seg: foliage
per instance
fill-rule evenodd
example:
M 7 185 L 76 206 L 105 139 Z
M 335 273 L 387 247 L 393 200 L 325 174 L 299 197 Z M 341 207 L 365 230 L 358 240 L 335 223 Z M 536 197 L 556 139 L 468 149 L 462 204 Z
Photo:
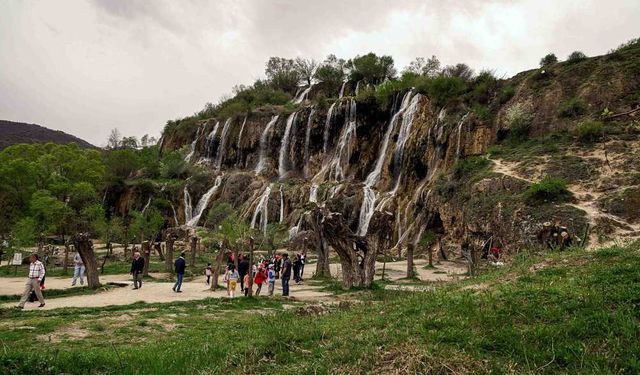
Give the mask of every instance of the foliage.
M 423 75 L 431 77 L 435 76 L 440 73 L 440 62 L 436 56 L 432 55 L 429 59 L 426 60 L 422 57 L 418 57 L 414 60 L 406 67 L 403 69 L 402 74 L 411 73 L 417 75 Z
M 140 241 L 147 239 L 154 239 L 159 233 L 164 223 L 164 219 L 160 212 L 155 207 L 149 207 L 144 213 L 136 211 L 131 212 L 132 220 L 129 229 L 133 235 L 141 235 Z
M 300 73 L 301 80 L 305 81 L 307 85 L 311 85 L 313 79 L 316 71 L 319 65 L 318 62 L 313 59 L 305 59 L 298 57 L 295 61 L 295 69 Z
M 527 102 L 518 102 L 509 107 L 506 111 L 505 118 L 510 131 L 510 137 L 515 140 L 524 140 L 529 135 L 532 117 L 531 104 Z
M 437 236 L 433 230 L 429 229 L 430 230 L 425 231 L 421 238 L 419 242 L 419 244 L 422 248 L 426 248 L 431 246 L 434 245 L 437 239 Z
M 500 90 L 499 99 L 500 103 L 503 104 L 508 102 L 515 94 L 515 87 L 512 85 L 506 85 Z
M 604 126 L 602 122 L 598 121 L 591 120 L 587 120 L 582 122 L 578 124 L 575 130 L 575 134 L 580 141 L 585 142 L 595 142 L 601 139 L 604 135 Z
M 296 60 L 279 57 L 270 57 L 266 64 L 265 70 L 265 74 L 270 84 L 273 88 L 290 94 L 294 93 L 299 83 L 303 77 L 299 70 L 297 69 Z
M 189 165 L 184 159 L 180 152 L 176 151 L 173 151 L 168 153 L 163 154 L 161 162 L 160 174 L 163 178 L 170 179 L 176 179 L 183 178 L 188 171 Z
M 214 229 L 221 225 L 223 221 L 233 214 L 233 208 L 230 204 L 225 202 L 215 204 L 210 208 L 208 213 L 206 222 L 206 226 Z
M 542 58 L 539 63 L 540 67 L 546 67 L 554 64 L 558 62 L 558 59 L 555 54 L 551 53 L 549 53 Z
M 472 110 L 476 117 L 484 121 L 489 121 L 491 117 L 491 114 L 489 108 L 481 104 L 476 103 L 472 105 Z
M 469 96 L 470 101 L 486 105 L 490 102 L 498 88 L 498 81 L 494 75 L 492 71 L 484 70 L 473 80 L 471 87 L 472 87 Z
M 456 76 L 451 76 L 441 75 L 425 81 L 422 90 L 424 90 L 429 98 L 438 106 L 444 106 L 457 99 L 468 89 L 464 79 Z
M 473 80 L 475 75 L 473 70 L 466 64 L 462 63 L 459 63 L 455 65 L 450 65 L 443 68 L 442 75 L 449 77 L 456 77 L 462 79 L 465 83 L 469 83 Z
M 559 178 L 545 177 L 539 182 L 531 184 L 525 191 L 523 196 L 526 202 L 531 205 L 537 205 L 542 203 L 557 202 L 567 201 L 572 196 L 570 191 L 568 190 L 566 180 Z
M 470 177 L 471 175 L 486 171 L 489 167 L 491 163 L 487 158 L 478 156 L 458 160 L 458 161 L 453 168 L 453 173 L 455 177 L 460 180 L 464 177 Z
M 580 62 L 587 59 L 587 57 L 583 52 L 579 51 L 573 51 L 567 58 L 567 62 L 570 63 L 575 63 Z
M 581 115 L 585 113 L 587 108 L 585 103 L 578 97 L 573 97 L 560 104 L 559 112 L 562 117 L 576 117 Z
M 616 48 L 612 51 L 610 51 L 610 53 L 623 51 L 631 49 L 638 47 L 640 47 L 640 38 L 633 38 L 628 41 L 621 44 Z
M 383 82 L 386 78 L 390 79 L 394 77 L 396 73 L 394 66 L 394 62 L 392 57 L 387 55 L 379 56 L 373 53 L 369 53 L 362 56 L 357 56 L 347 62 L 346 67 L 350 69 L 350 80 L 356 82 L 362 80 L 368 83 L 375 84 Z
M 319 66 L 315 72 L 315 78 L 324 84 L 327 94 L 337 93 L 345 77 L 345 66 L 346 62 L 342 59 L 338 59 L 335 55 L 329 55 Z

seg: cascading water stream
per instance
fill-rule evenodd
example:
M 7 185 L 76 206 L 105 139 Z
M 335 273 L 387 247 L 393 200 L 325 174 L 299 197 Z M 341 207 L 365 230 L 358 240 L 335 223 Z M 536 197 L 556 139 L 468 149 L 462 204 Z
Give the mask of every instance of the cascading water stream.
M 307 97 L 314 85 L 312 84 L 311 84 L 295 98 L 293 102 L 296 104 L 299 104 L 303 102 Z
M 306 178 L 308 171 L 308 164 L 310 156 L 309 151 L 310 138 L 312 123 L 313 118 L 315 114 L 315 108 L 311 106 L 311 111 L 308 118 L 307 125 L 305 134 L 304 151 L 304 173 Z
M 284 220 L 284 194 L 282 189 L 282 185 L 281 184 L 279 189 L 280 197 L 280 212 L 279 223 L 282 223 Z
M 387 150 L 391 136 L 399 119 L 403 114 L 408 106 L 413 92 L 410 90 L 404 95 L 400 109 L 393 115 L 390 121 L 374 168 L 367 177 L 363 189 L 364 196 L 360 212 L 357 235 L 362 236 L 366 235 L 370 221 L 373 215 L 375 208 L 376 195 L 372 188 L 379 180 L 386 157 Z
M 351 155 L 352 149 L 356 134 L 356 104 L 355 100 L 351 99 L 346 107 L 345 124 L 342 131 L 333 157 L 328 166 L 329 178 L 336 181 L 340 181 L 344 179 Z
M 279 177 L 281 180 L 285 176 L 288 170 L 288 159 L 291 130 L 294 126 L 296 122 L 298 112 L 293 112 L 288 118 L 286 123 L 285 132 L 283 136 L 279 153 L 279 166 L 278 164 Z
M 331 123 L 333 116 L 334 109 L 338 101 L 332 103 L 328 110 L 325 125 L 323 137 L 323 153 L 325 153 L 326 155 L 328 145 L 329 135 Z
M 346 84 L 347 84 L 348 80 L 344 80 L 342 84 L 339 93 L 339 97 L 337 98 L 342 99 L 344 97 L 344 93 Z
M 260 174 L 264 170 L 265 166 L 266 151 L 269 134 L 270 130 L 277 121 L 279 117 L 278 115 L 274 115 L 271 119 L 263 131 L 261 135 L 260 142 L 259 156 L 259 160 L 255 169 L 256 174 Z
M 204 130 L 204 124 L 200 126 L 196 132 L 196 136 L 190 147 L 190 152 L 186 155 L 184 160 L 187 162 L 190 162 L 192 158 L 195 153 L 197 143 L 201 135 Z
M 257 224 L 258 216 L 260 216 L 260 223 L 259 221 L 260 228 L 265 235 L 266 235 L 268 220 L 268 210 L 269 196 L 270 196 L 273 184 L 269 184 L 261 196 L 259 200 L 253 215 L 251 222 L 251 228 L 255 229 Z
M 220 123 L 218 120 L 214 126 L 212 130 L 208 135 L 206 141 L 206 148 L 205 157 L 210 158 L 213 153 L 214 149 L 216 145 L 215 138 L 217 134 L 219 127 Z
M 469 112 L 467 112 L 461 119 L 458 125 L 457 143 L 456 156 L 456 162 L 458 161 L 460 156 L 461 142 L 461 137 L 462 127 L 466 119 L 469 114 Z
M 143 208 L 141 212 L 143 215 L 144 213 L 149 206 L 151 202 L 152 198 L 152 196 L 150 196 L 147 202 Z
M 232 119 L 230 118 L 226 120 L 222 130 L 220 138 L 220 142 L 217 153 L 216 160 L 215 164 L 216 170 L 220 170 L 225 154 L 225 150 L 227 137 Z
M 422 94 L 417 94 L 412 98 L 408 107 L 404 112 L 393 155 L 394 169 L 393 167 L 394 172 L 397 176 L 395 185 L 393 191 L 393 196 L 398 188 L 402 175 L 401 170 L 402 160 L 406 143 L 409 137 L 414 119 L 422 97 Z
M 207 207 L 210 199 L 213 194 L 217 191 L 220 186 L 222 182 L 222 175 L 216 177 L 214 184 L 200 199 L 197 204 L 194 211 L 191 219 L 187 220 L 186 225 L 189 226 L 196 226 L 198 223 L 202 214 Z
M 313 183 L 310 188 L 309 202 L 316 203 L 317 203 L 317 199 L 318 187 L 319 187 L 317 184 Z
M 241 142 L 244 130 L 247 120 L 248 115 L 245 115 L 244 119 L 242 123 L 238 137 L 237 144 L 236 142 L 237 157 L 236 164 L 240 163 L 241 159 L 241 151 L 240 153 L 241 147 Z
M 185 185 L 183 192 L 184 209 L 185 223 L 191 220 L 193 216 L 192 201 L 189 191 L 188 192 L 188 187 Z

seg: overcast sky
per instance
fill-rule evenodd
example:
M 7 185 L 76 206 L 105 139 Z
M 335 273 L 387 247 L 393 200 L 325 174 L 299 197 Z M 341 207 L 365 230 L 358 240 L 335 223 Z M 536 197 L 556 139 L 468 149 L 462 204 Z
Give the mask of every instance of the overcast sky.
M 331 52 L 344 59 L 369 52 L 392 55 L 400 69 L 416 56 L 437 55 L 444 64 L 464 62 L 476 69 L 491 68 L 502 77 L 537 66 L 539 59 L 548 52 L 554 52 L 562 59 L 575 49 L 590 55 L 602 54 L 626 40 L 640 36 L 640 0 L 420 1 L 335 0 L 331 1 L 274 0 L 166 1 L 138 0 L 42 1 L 0 0 L 0 119 L 34 123 L 71 133 L 97 145 L 104 145 L 110 129 L 117 127 L 126 135 L 159 134 L 166 121 L 191 114 L 203 107 L 206 102 L 216 102 L 236 84 L 249 84 L 263 75 L 264 63 L 270 56 L 323 58 Z

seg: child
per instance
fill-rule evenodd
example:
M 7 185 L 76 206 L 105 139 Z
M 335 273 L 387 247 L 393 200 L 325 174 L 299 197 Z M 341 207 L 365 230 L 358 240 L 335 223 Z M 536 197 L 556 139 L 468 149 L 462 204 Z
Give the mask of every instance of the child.
M 269 268 L 267 275 L 268 289 L 269 296 L 273 296 L 275 283 L 276 279 L 276 275 L 274 269 L 274 265 L 270 263 Z
M 205 271 L 206 279 L 206 285 L 210 285 L 210 281 L 212 273 L 212 270 L 211 263 L 208 263 L 207 266 L 204 271 Z
M 255 276 L 254 281 L 257 286 L 256 292 L 256 296 L 259 296 L 261 289 L 263 283 L 264 283 L 266 276 L 264 267 L 261 264 Z
M 245 296 L 248 296 L 249 292 L 250 284 L 250 276 L 248 272 L 247 274 L 245 274 L 243 279 L 244 293 Z
M 224 279 L 224 280 L 227 284 L 228 296 L 231 298 L 235 298 L 235 292 L 239 278 L 239 275 L 233 264 L 230 264 L 228 270 L 225 274 Z

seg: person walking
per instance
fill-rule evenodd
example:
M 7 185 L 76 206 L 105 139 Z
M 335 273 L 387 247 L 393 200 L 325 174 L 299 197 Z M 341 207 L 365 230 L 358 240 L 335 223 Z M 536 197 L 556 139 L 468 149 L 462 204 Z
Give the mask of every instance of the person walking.
M 293 274 L 294 280 L 298 285 L 300 281 L 301 280 L 300 275 L 301 262 L 299 254 L 296 254 L 293 264 Z
M 240 278 L 239 274 L 235 268 L 234 264 L 230 264 L 226 273 L 223 279 L 227 284 L 228 294 L 229 298 L 235 298 L 235 293 L 238 281 Z
M 176 278 L 176 282 L 172 288 L 174 292 L 181 293 L 181 288 L 186 267 L 185 253 L 183 251 L 177 259 L 176 259 L 174 264 L 175 268 Z
M 71 286 L 75 286 L 78 278 L 79 278 L 80 282 L 80 286 L 84 284 L 84 280 L 85 266 L 79 252 L 76 252 L 74 256 L 74 273 Z
M 211 263 L 208 263 L 206 268 L 205 269 L 206 281 L 206 285 L 210 285 L 212 273 L 212 268 Z
M 281 280 L 282 279 L 282 289 L 283 296 L 289 296 L 289 282 L 291 277 L 292 265 L 287 253 L 284 253 L 283 255 Z
M 248 274 L 250 267 L 250 266 L 249 262 L 243 254 L 239 258 L 240 261 L 238 265 L 238 270 L 237 270 L 240 277 L 240 280 L 244 281 L 244 276 Z M 241 292 L 245 291 L 244 290 L 244 283 L 242 283 L 241 286 Z
M 305 263 L 306 260 L 306 256 L 304 252 L 300 254 L 300 278 L 302 279 L 304 271 Z
M 45 303 L 40 286 L 40 284 L 43 280 L 46 272 L 43 263 L 40 262 L 37 254 L 32 254 L 30 257 L 30 264 L 29 268 L 28 279 L 25 285 L 25 289 L 18 305 L 16 308 L 23 309 L 25 304 L 29 297 L 32 291 L 35 292 L 37 298 L 40 303 L 39 308 L 44 307 Z
M 142 277 L 144 268 L 145 260 L 141 256 L 140 252 L 135 252 L 131 267 L 130 273 L 133 277 L 134 286 L 134 290 L 142 287 Z
M 265 282 L 266 276 L 264 266 L 260 265 L 254 279 L 254 281 L 257 286 L 256 292 L 256 296 L 260 295 L 261 288 L 263 283 Z
M 275 275 L 274 265 L 272 264 L 271 263 L 268 267 L 269 269 L 267 274 L 268 290 L 268 294 L 269 296 L 273 296 L 275 285 L 276 278 Z

